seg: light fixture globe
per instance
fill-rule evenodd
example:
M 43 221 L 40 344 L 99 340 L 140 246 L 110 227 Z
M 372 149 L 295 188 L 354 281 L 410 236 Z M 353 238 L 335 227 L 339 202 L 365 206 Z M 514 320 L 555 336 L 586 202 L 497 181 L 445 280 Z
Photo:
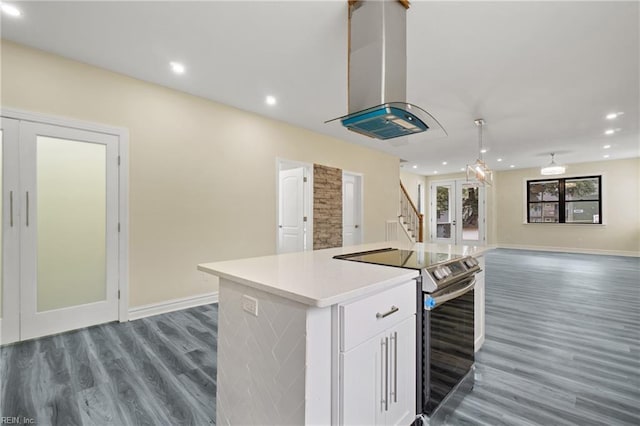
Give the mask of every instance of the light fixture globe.
M 549 176 L 550 175 L 560 175 L 565 173 L 566 169 L 566 167 L 562 165 L 558 165 L 554 160 L 555 153 L 551 153 L 551 162 L 548 166 L 542 167 L 540 171 L 541 175 Z
M 483 153 L 487 151 L 482 146 L 482 132 L 485 120 L 480 118 L 473 121 L 478 128 L 479 152 L 479 156 L 475 163 L 467 166 L 466 169 L 466 173 L 467 181 L 474 180 L 484 185 L 491 185 L 493 181 L 493 173 L 483 160 Z

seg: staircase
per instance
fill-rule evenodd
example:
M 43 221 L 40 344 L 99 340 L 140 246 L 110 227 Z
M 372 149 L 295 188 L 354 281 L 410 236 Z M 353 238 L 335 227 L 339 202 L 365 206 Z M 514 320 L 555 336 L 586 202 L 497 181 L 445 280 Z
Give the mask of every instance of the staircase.
M 414 204 L 402 182 L 400 182 L 400 213 L 398 217 L 399 222 L 405 231 L 408 237 L 414 242 L 424 242 L 424 231 L 423 227 L 424 221 L 424 215 L 420 213 Z

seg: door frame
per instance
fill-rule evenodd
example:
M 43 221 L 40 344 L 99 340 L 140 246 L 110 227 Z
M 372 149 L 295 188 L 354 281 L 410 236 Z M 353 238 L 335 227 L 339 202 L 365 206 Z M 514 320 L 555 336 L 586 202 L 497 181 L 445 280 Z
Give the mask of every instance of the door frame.
M 0 111 L 0 117 L 58 126 L 93 132 L 108 134 L 118 138 L 118 183 L 117 187 L 118 193 L 118 222 L 120 231 L 118 235 L 118 289 L 119 293 L 118 308 L 118 322 L 125 322 L 129 320 L 129 197 L 129 130 L 125 128 L 106 125 L 47 114 L 31 112 L 17 109 L 3 107 Z
M 478 229 L 478 239 L 476 244 L 486 245 L 487 232 L 486 225 L 486 186 L 473 181 L 466 181 L 466 179 L 456 179 L 456 193 L 455 197 L 456 207 L 456 220 L 460 219 L 460 227 L 456 229 L 456 244 L 474 244 L 475 240 L 464 240 L 464 226 L 462 222 L 462 203 L 459 202 L 462 198 L 463 185 L 468 184 L 477 184 L 478 192 Z
M 303 249 L 305 251 L 313 250 L 313 164 L 299 161 L 285 159 L 280 157 L 276 157 L 275 172 L 275 184 L 276 192 L 275 203 L 276 205 L 274 229 L 276 230 L 275 235 L 275 243 L 276 253 L 280 253 L 279 227 L 280 209 L 280 172 L 284 168 L 303 168 L 306 181 L 303 185 L 303 207 L 307 220 L 304 225 L 305 241 Z
M 457 191 L 457 184 L 455 179 L 445 179 L 447 180 L 432 181 L 430 182 L 429 193 L 430 198 L 429 221 L 429 241 L 434 243 L 451 244 L 456 244 L 457 234 L 456 222 L 457 216 L 457 205 L 456 201 Z M 438 240 L 437 235 L 437 191 L 434 189 L 438 186 L 451 186 L 451 190 L 449 202 L 449 217 L 452 229 L 450 238 L 448 238 L 449 241 Z
M 344 186 L 344 176 L 347 175 L 354 176 L 358 178 L 359 186 L 359 203 L 360 241 L 358 244 L 363 244 L 365 232 L 364 227 L 364 174 L 360 173 L 343 170 L 342 172 L 343 180 L 343 188 Z M 344 232 L 344 193 L 343 195 L 343 234 Z M 344 244 L 344 237 L 343 239 L 343 246 Z
M 19 283 L 20 277 L 19 261 L 20 257 L 20 231 L 21 213 L 20 209 L 22 205 L 19 188 L 20 171 L 19 166 L 19 121 L 11 118 L 2 116 L 1 121 L 8 126 L 3 126 L 3 143 L 1 148 L 3 152 L 1 161 L 3 161 L 2 170 L 3 175 L 1 189 L 3 195 L 6 187 L 12 192 L 13 203 L 3 202 L 1 218 L 3 219 L 1 244 L 2 244 L 2 273 L 8 282 L 14 282 L 18 285 L 4 285 L 4 280 L 0 280 L 0 285 L 6 287 L 2 290 L 2 313 L 0 319 L 0 344 L 6 344 L 20 341 L 20 295 L 21 287 Z M 13 217 L 13 227 L 4 228 L 4 217 Z M 7 144 L 8 140 L 13 142 Z
M 429 241 L 435 243 L 439 242 L 435 236 L 437 234 L 435 213 L 436 211 L 435 204 L 437 201 L 436 195 L 434 190 L 436 186 L 452 184 L 452 206 L 453 214 L 452 223 L 455 223 L 452 235 L 452 242 L 448 244 L 468 244 L 463 239 L 461 219 L 462 213 L 462 206 L 460 202 L 462 195 L 462 185 L 467 183 L 472 184 L 478 182 L 470 181 L 463 179 L 448 179 L 444 180 L 435 180 L 429 182 L 429 195 L 430 199 L 429 220 Z M 487 198 L 486 188 L 479 184 L 480 190 L 479 205 L 479 239 L 477 244 L 482 245 L 486 245 L 487 241 L 487 215 L 486 196 Z

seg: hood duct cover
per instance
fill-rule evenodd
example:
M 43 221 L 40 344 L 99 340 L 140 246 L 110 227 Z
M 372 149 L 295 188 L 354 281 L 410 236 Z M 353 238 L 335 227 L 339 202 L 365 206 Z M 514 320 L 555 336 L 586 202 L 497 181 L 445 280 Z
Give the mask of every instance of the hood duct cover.
M 370 137 L 384 140 L 429 131 L 443 135 L 447 134 L 437 120 L 424 110 L 406 102 L 406 7 L 409 3 L 396 0 L 375 1 L 374 0 L 349 1 L 349 38 L 348 115 L 330 121 L 339 120 L 348 129 Z

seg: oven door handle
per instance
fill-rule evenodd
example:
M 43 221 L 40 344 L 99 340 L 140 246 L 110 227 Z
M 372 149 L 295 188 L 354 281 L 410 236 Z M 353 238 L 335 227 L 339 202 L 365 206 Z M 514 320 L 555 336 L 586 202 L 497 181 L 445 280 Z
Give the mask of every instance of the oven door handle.
M 476 283 L 475 277 L 471 282 L 460 288 L 453 291 L 447 292 L 441 295 L 430 298 L 434 301 L 430 305 L 428 308 L 425 302 L 425 309 L 430 310 L 438 306 L 443 303 L 461 296 L 465 294 L 474 288 Z

